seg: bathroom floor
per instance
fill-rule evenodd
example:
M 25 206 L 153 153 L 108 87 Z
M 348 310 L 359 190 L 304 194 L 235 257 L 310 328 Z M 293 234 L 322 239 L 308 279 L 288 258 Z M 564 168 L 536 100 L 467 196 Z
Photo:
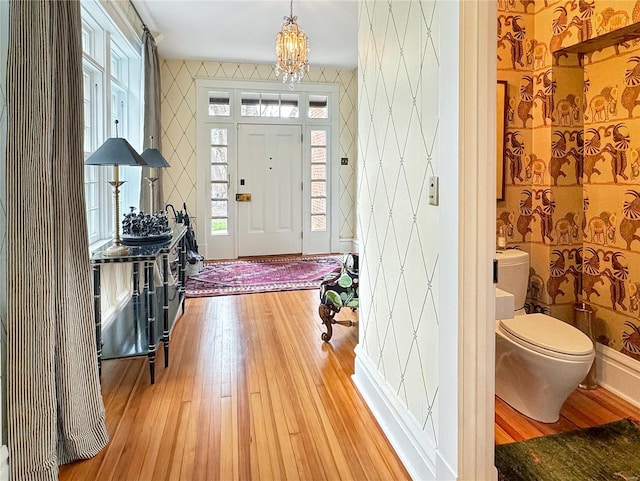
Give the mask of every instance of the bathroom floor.
M 560 414 L 560 418 L 556 423 L 546 424 L 535 421 L 521 414 L 497 397 L 495 399 L 495 444 L 502 444 L 583 428 L 599 425 L 630 417 L 640 420 L 640 409 L 601 387 L 591 390 L 576 389 L 565 402 Z

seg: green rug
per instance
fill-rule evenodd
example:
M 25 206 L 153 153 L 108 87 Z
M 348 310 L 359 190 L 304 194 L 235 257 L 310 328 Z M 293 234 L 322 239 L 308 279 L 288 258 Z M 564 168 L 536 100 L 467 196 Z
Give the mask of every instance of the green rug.
M 496 446 L 495 451 L 495 463 L 499 473 L 498 481 L 640 481 L 640 421 L 626 419 L 605 425 Z

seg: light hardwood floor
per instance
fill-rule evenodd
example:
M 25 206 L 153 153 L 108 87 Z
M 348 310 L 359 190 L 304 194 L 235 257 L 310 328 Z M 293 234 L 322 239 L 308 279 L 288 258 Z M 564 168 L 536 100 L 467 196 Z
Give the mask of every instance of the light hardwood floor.
M 187 300 L 186 314 L 177 322 L 171 339 L 170 366 L 165 370 L 163 354 L 159 355 L 156 384 L 149 384 L 147 359 L 140 358 L 103 362 L 102 386 L 111 443 L 96 458 L 60 467 L 60 481 L 261 480 L 401 480 L 410 479 L 351 381 L 357 329 L 335 326 L 331 344 L 320 341 L 322 329 L 317 312 L 317 290 Z M 556 424 L 544 424 L 525 418 L 496 397 L 495 443 L 500 444 L 609 422 L 627 417 L 640 418 L 640 410 L 601 388 L 593 391 L 576 390 L 567 401 Z M 345 309 L 337 317 L 345 320 L 357 316 Z
M 102 389 L 107 412 L 107 426 L 112 441 L 96 458 L 61 467 L 59 480 L 97 481 L 224 480 L 406 480 L 410 479 L 352 382 L 356 329 L 335 326 L 331 343 L 322 343 L 317 290 L 187 300 L 186 313 L 176 324 L 171 338 L 169 367 L 165 369 L 162 353 L 157 361 L 155 386 L 149 384 L 147 360 L 142 358 L 103 362 Z M 357 317 L 349 310 L 344 310 L 336 317 L 345 319 Z
M 529 439 L 536 437 L 600 425 L 630 417 L 640 420 L 640 410 L 602 387 L 592 390 L 577 389 L 569 397 L 561 410 L 558 422 L 550 424 L 540 423 L 520 414 L 499 398 L 495 398 L 495 444 L 500 444 Z

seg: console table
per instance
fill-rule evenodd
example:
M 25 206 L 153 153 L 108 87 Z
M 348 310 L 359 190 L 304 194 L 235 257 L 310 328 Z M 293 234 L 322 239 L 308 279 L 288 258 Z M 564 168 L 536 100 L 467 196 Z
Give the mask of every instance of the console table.
M 108 256 L 104 254 L 110 243 L 91 254 L 91 262 L 93 271 L 96 345 L 100 373 L 102 360 L 141 356 L 148 356 L 151 384 L 155 383 L 155 356 L 160 341 L 164 344 L 165 368 L 169 363 L 169 339 L 174 324 L 180 314 L 180 309 L 184 314 L 184 293 L 186 250 L 184 238 L 187 228 L 184 224 L 171 224 L 172 238 L 162 243 L 131 246 L 129 254 L 121 256 Z M 132 270 L 133 293 L 127 305 L 117 314 L 115 318 L 103 331 L 102 327 L 100 289 L 102 264 L 133 263 Z M 169 263 L 169 254 L 178 248 L 178 280 L 176 285 L 169 285 L 170 268 Z M 154 267 L 157 260 L 161 260 L 162 286 L 156 287 L 154 283 Z M 156 314 L 162 313 L 162 333 L 159 337 L 156 328 Z M 143 289 L 140 290 L 140 265 L 143 266 L 144 280 Z

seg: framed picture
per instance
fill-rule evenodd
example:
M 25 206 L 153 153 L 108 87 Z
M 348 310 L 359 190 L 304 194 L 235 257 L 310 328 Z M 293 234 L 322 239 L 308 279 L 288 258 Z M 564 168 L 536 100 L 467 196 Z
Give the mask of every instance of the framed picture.
M 505 140 L 506 116 L 507 94 L 507 81 L 497 81 L 497 93 L 496 97 L 497 101 L 497 120 L 496 124 L 497 140 L 496 179 L 496 197 L 499 202 L 505 200 Z

